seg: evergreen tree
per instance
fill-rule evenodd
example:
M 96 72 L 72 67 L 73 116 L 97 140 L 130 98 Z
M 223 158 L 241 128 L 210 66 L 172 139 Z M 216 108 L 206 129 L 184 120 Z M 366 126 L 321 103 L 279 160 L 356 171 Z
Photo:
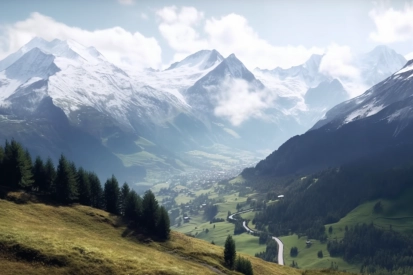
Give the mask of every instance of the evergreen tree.
M 40 187 L 45 185 L 46 177 L 46 172 L 44 164 L 42 159 L 38 156 L 37 156 L 34 163 L 32 170 L 34 182 L 33 185 L 38 191 L 42 191 Z
M 56 177 L 56 171 L 55 167 L 51 158 L 49 157 L 47 160 L 45 166 L 44 164 L 45 176 L 45 181 L 41 184 L 43 185 L 39 186 L 40 191 L 48 192 L 52 192 L 52 189 L 54 186 L 55 181 Z
M 2 146 L 0 146 L 0 186 L 5 184 L 5 182 L 3 182 L 3 181 L 5 177 L 4 173 L 3 175 L 4 167 L 3 169 L 4 163 L 4 150 Z
M 0 148 L 0 164 L 4 163 L 3 162 L 4 156 L 4 149 L 1 145 Z
M 104 192 L 105 210 L 111 213 L 118 215 L 120 212 L 119 198 L 120 192 L 119 185 L 117 180 L 113 174 L 112 178 L 108 179 L 105 184 L 104 188 Z
M 30 168 L 31 170 L 33 166 L 33 163 L 31 155 L 29 151 L 28 150 L 27 148 L 24 153 L 27 161 L 27 164 Z
M 235 270 L 243 274 L 248 275 L 253 275 L 253 271 L 251 262 L 248 259 L 238 256 L 235 263 Z
M 298 248 L 296 247 L 292 247 L 290 250 L 290 256 L 292 257 L 296 257 L 298 254 Z
M 103 192 L 101 184 L 99 179 L 95 173 L 91 172 L 88 175 L 90 186 L 90 192 L 91 196 L 90 198 L 91 202 L 91 206 L 97 208 L 103 208 L 103 202 L 102 204 L 103 196 Z
M 90 206 L 91 204 L 91 191 L 89 179 L 88 174 L 82 167 L 80 167 L 77 172 L 77 180 L 79 196 L 79 202 L 84 205 Z
M 130 191 L 126 199 L 125 204 L 125 210 L 124 208 L 125 213 L 124 216 L 128 219 L 135 222 L 138 226 L 141 220 L 142 210 L 142 200 L 138 194 L 133 190 L 131 191 Z
M 76 165 L 72 160 L 69 164 L 71 170 L 73 174 L 76 181 L 77 183 L 78 179 L 77 170 Z
M 161 240 L 165 240 L 169 239 L 170 231 L 170 222 L 167 210 L 162 206 L 159 209 L 159 220 L 157 226 L 157 235 Z
M 156 227 L 158 220 L 158 215 L 159 213 L 158 208 L 159 208 L 157 200 L 156 200 L 154 195 L 151 190 L 149 190 L 145 192 L 142 203 L 142 219 L 146 228 L 148 232 L 153 233 L 151 232 L 156 232 Z
M 120 198 L 121 212 L 122 216 L 125 216 L 125 212 L 126 202 L 128 196 L 130 192 L 130 189 L 127 183 L 125 182 L 122 187 L 121 190 L 120 194 Z
M 224 249 L 224 259 L 225 263 L 230 269 L 234 268 L 235 261 L 236 257 L 236 249 L 235 242 L 230 234 L 228 236 L 225 242 Z
M 71 165 L 63 155 L 61 155 L 57 169 L 57 172 L 55 184 L 55 197 L 59 203 L 70 203 L 76 200 L 78 197 L 77 183 Z
M 4 162 L 3 168 L 5 172 L 5 177 L 6 185 L 16 189 L 19 188 L 26 188 L 31 186 L 33 182 L 33 176 L 31 170 L 31 160 L 23 149 L 21 145 L 14 140 L 12 140 L 10 144 L 6 141 L 4 157 L 3 164 Z

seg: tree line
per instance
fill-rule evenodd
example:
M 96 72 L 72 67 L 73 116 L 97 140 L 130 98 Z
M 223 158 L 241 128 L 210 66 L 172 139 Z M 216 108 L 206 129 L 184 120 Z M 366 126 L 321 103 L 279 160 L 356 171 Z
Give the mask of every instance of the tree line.
M 4 147 L 0 146 L 0 185 L 9 191 L 20 190 L 31 191 L 50 199 L 56 203 L 63 205 L 68 205 L 76 203 L 104 210 L 113 214 L 121 216 L 129 222 L 129 226 L 161 240 L 169 239 L 170 229 L 170 223 L 167 211 L 164 207 L 159 205 L 153 193 L 149 190 L 141 197 L 125 183 L 121 187 L 114 175 L 106 181 L 103 188 L 97 175 L 93 172 L 85 170 L 81 167 L 76 167 L 75 163 L 70 161 L 62 154 L 59 159 L 56 169 L 50 157 L 45 161 L 38 156 L 33 161 L 28 150 L 24 150 L 21 144 L 13 140 L 10 142 L 6 141 Z
M 379 229 L 372 224 L 363 224 L 351 227 L 346 231 L 343 239 L 339 241 L 333 240 L 328 242 L 327 248 L 331 256 L 335 257 L 340 256 L 350 263 L 361 263 L 361 268 L 360 272 L 364 274 L 413 274 L 413 240 L 410 236 L 391 230 L 391 228 L 388 230 Z
M 266 241 L 266 250 L 262 252 L 258 253 L 255 254 L 255 256 L 264 260 L 270 262 L 278 263 L 278 245 L 275 240 L 274 240 L 270 238 Z
M 373 163 L 367 162 L 343 166 L 339 168 L 328 169 L 304 178 L 297 179 L 290 185 L 285 193 L 285 197 L 277 203 L 267 206 L 264 211 L 258 212 L 252 221 L 258 229 L 267 227 L 269 232 L 273 235 L 287 235 L 292 232 L 301 235 L 305 235 L 309 238 L 327 241 L 324 224 L 335 223 L 356 207 L 364 202 L 380 198 L 392 199 L 413 186 L 413 165 L 388 169 L 381 169 L 374 167 Z

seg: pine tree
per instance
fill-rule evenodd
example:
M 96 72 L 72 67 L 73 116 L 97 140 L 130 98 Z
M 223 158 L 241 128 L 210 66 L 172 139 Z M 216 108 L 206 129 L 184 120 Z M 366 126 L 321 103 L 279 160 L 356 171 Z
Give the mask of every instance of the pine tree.
M 0 146 L 0 186 L 5 184 L 5 182 L 3 182 L 5 177 L 3 173 L 4 169 L 4 150 L 2 146 Z
M 41 186 L 39 186 L 40 190 L 41 191 L 48 192 L 52 192 L 52 188 L 53 189 L 56 177 L 56 171 L 55 167 L 51 158 L 49 157 L 47 160 L 45 166 L 44 164 L 45 174 L 45 180 Z
M 246 260 L 245 269 L 244 274 L 247 275 L 253 275 L 253 270 L 251 262 L 247 259 Z
M 235 263 L 235 270 L 243 274 L 248 275 L 253 275 L 253 271 L 251 262 L 248 259 L 238 256 Z
M 142 212 L 142 200 L 138 194 L 133 190 L 131 191 L 130 191 L 126 199 L 125 204 L 125 214 L 124 216 L 128 219 L 135 222 L 137 226 L 140 224 Z
M 89 179 L 88 174 L 82 167 L 80 167 L 77 172 L 77 180 L 79 196 L 79 203 L 89 206 L 91 205 L 91 192 Z
M 147 231 L 150 233 L 156 232 L 156 227 L 158 220 L 158 215 L 159 213 L 158 208 L 159 208 L 157 200 L 156 200 L 154 195 L 151 190 L 149 190 L 145 192 L 142 203 L 142 220 L 144 221 L 144 225 Z
M 76 200 L 78 197 L 77 183 L 71 165 L 63 155 L 61 155 L 57 169 L 57 172 L 55 184 L 55 196 L 56 200 L 60 203 L 70 203 Z
M 234 267 L 236 256 L 236 249 L 235 242 L 230 234 L 228 236 L 225 243 L 224 254 L 224 260 L 226 265 L 231 269 L 235 268 Z
M 76 181 L 77 183 L 78 179 L 77 170 L 76 165 L 72 160 L 69 164 L 69 166 L 73 174 Z
M 91 206 L 93 207 L 102 209 L 103 207 L 103 202 L 102 204 L 103 196 L 103 192 L 101 184 L 99 179 L 95 173 L 91 172 L 88 175 L 90 185 L 91 199 Z
M 104 188 L 104 192 L 105 210 L 111 213 L 118 215 L 120 212 L 119 198 L 120 192 L 119 185 L 117 180 L 113 174 L 112 178 L 108 179 L 105 184 Z
M 31 186 L 33 182 L 33 176 L 31 170 L 31 160 L 23 149 L 21 145 L 14 140 L 12 140 L 9 144 L 6 140 L 5 150 L 4 163 L 3 167 L 5 172 L 5 180 L 7 185 L 15 189 L 22 188 L 27 188 Z
M 159 209 L 159 220 L 157 226 L 157 235 L 161 240 L 165 240 L 169 239 L 170 231 L 170 222 L 168 214 L 166 209 L 162 206 Z
M 34 182 L 33 185 L 38 191 L 44 191 L 40 189 L 42 188 L 41 187 L 45 185 L 46 177 L 46 172 L 44 164 L 42 159 L 38 156 L 37 156 L 34 163 L 32 170 Z
M 120 194 L 120 198 L 121 212 L 122 216 L 125 216 L 125 212 L 126 202 L 128 196 L 130 192 L 130 189 L 127 183 L 125 182 L 122 187 L 121 190 Z
M 27 148 L 24 153 L 25 155 L 26 161 L 27 159 L 27 164 L 30 168 L 31 170 L 33 166 L 33 163 L 31 155 L 29 151 L 28 150 Z

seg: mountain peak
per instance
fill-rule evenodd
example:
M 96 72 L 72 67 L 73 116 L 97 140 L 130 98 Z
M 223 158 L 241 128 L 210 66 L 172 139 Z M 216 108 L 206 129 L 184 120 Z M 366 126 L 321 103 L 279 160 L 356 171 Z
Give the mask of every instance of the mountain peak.
M 308 60 L 303 64 L 303 68 L 305 68 L 310 71 L 313 72 L 318 72 L 321 61 L 324 55 L 316 54 L 312 54 Z
M 46 40 L 40 37 L 35 37 L 32 39 L 21 48 L 22 52 L 25 53 L 33 49 L 33 48 L 37 48 L 41 49 L 45 47 L 45 46 L 49 44 L 50 43 Z
M 222 76 L 230 76 L 236 78 L 241 78 L 248 81 L 248 82 L 252 82 L 257 81 L 255 77 L 233 53 L 232 53 L 219 64 L 214 70 L 210 72 L 210 74 L 214 74 Z M 258 81 L 260 86 L 263 86 L 261 85 L 263 84 Z
M 379 45 L 377 46 L 371 51 L 369 52 L 372 54 L 389 53 L 394 54 L 398 54 L 395 51 L 387 46 L 383 45 Z
M 37 47 L 35 47 L 27 52 L 20 58 L 5 70 L 7 77 L 13 79 L 17 79 L 24 82 L 33 77 L 39 77 L 45 79 L 57 72 L 59 69 L 54 63 L 55 56 L 45 53 Z
M 237 59 L 234 53 L 230 54 L 227 58 L 228 59 L 235 59 L 233 58 Z
M 182 60 L 178 62 L 176 62 L 170 65 L 165 71 L 175 69 L 181 67 L 196 67 L 201 70 L 209 69 L 210 68 L 220 63 L 224 59 L 220 53 L 214 49 L 215 50 L 201 50 L 195 53 L 188 56 Z

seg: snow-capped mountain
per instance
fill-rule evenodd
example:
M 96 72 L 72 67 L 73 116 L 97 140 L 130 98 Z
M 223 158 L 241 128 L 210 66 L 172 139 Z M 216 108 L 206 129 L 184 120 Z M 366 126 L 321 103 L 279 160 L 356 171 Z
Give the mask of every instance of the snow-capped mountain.
M 302 135 L 291 138 L 256 166 L 254 174 L 270 174 L 279 176 L 294 173 L 310 173 L 324 168 L 337 166 L 358 161 L 362 162 L 367 159 L 373 160 L 379 165 L 385 165 L 389 164 L 393 166 L 410 161 L 413 153 L 413 60 L 411 60 L 403 68 L 357 97 L 344 102 L 328 111 L 325 118 L 321 120 L 309 131 Z
M 46 40 L 36 38 L 0 62 L 0 126 L 3 130 L 0 134 L 1 139 L 17 138 L 36 154 L 57 156 L 63 152 L 82 165 L 107 173 L 112 166 L 133 181 L 147 173 L 155 175 L 180 172 L 193 165 L 216 165 L 216 159 L 210 162 L 190 156 L 195 152 L 203 151 L 212 156 L 223 153 L 226 158 L 233 158 L 239 148 L 248 158 L 260 151 L 276 148 L 291 136 L 305 133 L 329 108 L 349 98 L 343 82 L 320 72 L 320 65 L 324 56 L 314 55 L 304 64 L 287 69 L 261 70 L 249 71 L 233 53 L 225 58 L 215 50 L 201 50 L 173 64 L 163 71 L 148 69 L 141 71 L 126 71 L 112 64 L 93 47 L 86 47 L 74 41 Z M 403 61 L 397 54 L 384 48 L 377 48 L 363 60 L 364 70 L 370 79 L 379 79 Z M 246 94 L 259 100 L 259 105 L 264 97 L 266 109 L 249 113 L 242 123 L 234 124 L 233 118 L 239 112 L 230 101 Z M 232 118 L 226 115 L 230 106 Z M 94 153 L 86 153 L 92 147 Z M 387 63 L 391 68 L 386 70 Z
M 173 63 L 167 70 L 160 71 L 149 69 L 142 71 L 128 71 L 128 74 L 142 80 L 146 84 L 159 90 L 169 92 L 185 103 L 185 98 L 181 95 L 197 81 L 221 63 L 223 59 L 224 59 L 220 53 L 215 50 L 202 50 L 187 57 L 181 61 Z
M 263 84 L 258 80 L 255 77 L 233 53 L 226 58 L 217 66 L 200 79 L 192 86 L 184 92 L 186 98 L 188 102 L 199 114 L 200 111 L 203 115 L 207 114 L 212 115 L 217 104 L 217 97 L 220 92 L 222 92 L 222 84 L 231 80 L 232 79 L 241 79 L 252 85 L 252 86 L 260 89 L 264 88 Z
M 408 118 L 412 113 L 413 107 L 405 102 L 411 101 L 413 94 L 413 60 L 411 60 L 401 69 L 382 82 L 374 86 L 361 95 L 357 97 L 339 104 L 326 113 L 325 117 L 316 124 L 312 129 L 316 129 L 328 124 L 332 127 L 341 127 L 345 124 L 370 117 L 380 113 L 386 109 L 396 105 L 399 107 L 388 115 L 387 120 L 392 121 Z M 400 108 L 403 105 L 407 106 Z
M 123 71 L 110 63 L 94 48 L 87 48 L 73 41 L 66 41 L 54 40 L 50 42 L 39 39 L 35 39 L 21 49 L 8 60 L 19 58 L 5 70 L 1 89 L 11 90 L 5 82 L 9 80 L 16 85 L 20 84 L 20 89 L 28 81 L 32 82 L 41 79 L 48 81 L 47 95 L 53 98 L 54 104 L 62 109 L 69 118 L 73 112 L 83 107 L 91 107 L 114 118 L 118 122 L 124 126 L 134 129 L 134 125 L 129 116 L 145 117 L 146 119 L 155 123 L 161 123 L 171 115 L 178 113 L 188 107 L 174 96 L 168 93 L 161 92 L 142 84 L 130 77 Z M 160 108 L 160 101 L 169 103 L 169 108 Z M 6 105 L 8 94 L 2 92 L 2 100 Z
M 359 62 L 357 67 L 361 68 L 360 69 L 362 78 L 366 86 L 370 87 L 376 84 L 385 79 L 401 68 L 406 64 L 407 60 L 401 55 L 397 53 L 393 50 L 385 46 L 378 46 L 370 52 L 362 55 L 358 58 Z
M 96 49 L 85 47 L 73 41 L 54 40 L 50 42 L 36 38 L 0 63 L 6 69 L 0 72 L 0 114 L 4 114 L 1 122 L 6 123 L 17 120 L 23 122 L 35 118 L 40 109 L 45 107 L 43 102 L 51 100 L 53 106 L 45 104 L 50 108 L 59 108 L 67 117 L 71 131 L 75 131 L 72 126 L 76 127 L 89 135 L 115 154 L 133 154 L 143 149 L 135 141 L 142 138 L 164 147 L 162 154 L 166 156 L 173 153 L 165 148 L 171 146 L 175 149 L 187 146 L 196 146 L 199 142 L 185 133 L 185 129 L 197 124 L 196 119 L 191 118 L 190 107 L 180 98 L 167 91 L 160 91 L 129 75 L 121 69 L 108 62 Z M 59 129 L 55 129 L 56 137 L 53 145 L 56 149 L 55 156 L 66 150 L 73 151 L 73 148 L 62 149 L 56 144 L 63 134 Z M 43 146 L 47 137 L 44 132 L 38 131 L 38 139 L 42 139 L 43 145 L 37 144 L 36 154 L 42 151 L 39 147 Z M 19 138 L 25 141 L 31 139 L 27 136 L 33 135 L 33 131 Z M 206 136 L 202 127 L 197 126 L 200 133 Z M 15 137 L 16 133 L 11 132 L 6 138 Z M 47 117 L 48 121 L 53 121 L 54 117 Z M 26 146 L 31 148 L 30 140 Z M 78 162 L 87 166 L 83 160 Z M 187 123 L 180 123 L 183 119 Z
M 299 97 L 304 95 L 309 88 L 314 88 L 322 82 L 327 80 L 331 80 L 331 77 L 325 75 L 319 72 L 320 64 L 323 56 L 314 54 L 302 65 L 292 67 L 288 69 L 283 69 L 279 67 L 272 70 L 262 70 L 257 68 L 253 71 L 257 78 L 263 82 L 265 86 L 277 92 L 280 96 L 287 97 Z
M 255 69 L 254 73 L 257 77 L 264 85 L 272 90 L 282 99 L 287 100 L 288 104 L 279 105 L 279 108 L 284 109 L 284 112 L 292 115 L 298 123 L 302 126 L 299 131 L 293 134 L 298 134 L 303 132 L 324 116 L 326 111 L 330 109 L 337 104 L 350 98 L 354 91 L 348 90 L 354 87 L 371 87 L 386 78 L 406 64 L 405 58 L 391 49 L 385 46 L 377 46 L 375 49 L 368 53 L 357 56 L 356 60 L 353 65 L 360 71 L 360 77 L 356 79 L 346 78 L 334 79 L 327 73 L 320 70 L 320 66 L 323 60 L 324 55 L 312 55 L 304 64 L 287 69 L 283 69 L 278 67 L 272 70 L 265 70 Z
M 215 50 L 201 50 L 187 57 L 181 61 L 171 64 L 169 68 L 166 69 L 166 71 L 185 67 L 193 72 L 196 71 L 204 71 L 216 66 L 224 59 L 220 53 Z

